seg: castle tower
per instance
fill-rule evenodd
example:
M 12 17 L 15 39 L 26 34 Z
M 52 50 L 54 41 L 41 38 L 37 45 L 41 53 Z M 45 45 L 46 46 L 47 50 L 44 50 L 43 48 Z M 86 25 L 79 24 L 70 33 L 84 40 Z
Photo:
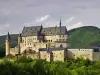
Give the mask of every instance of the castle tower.
M 18 54 L 20 54 L 20 43 L 22 43 L 22 38 L 21 34 L 19 34 L 18 39 Z
M 11 41 L 11 38 L 9 32 L 8 33 L 6 39 L 6 56 L 10 54 Z
M 61 19 L 60 17 L 60 21 L 59 25 L 60 29 L 60 34 L 61 32 Z

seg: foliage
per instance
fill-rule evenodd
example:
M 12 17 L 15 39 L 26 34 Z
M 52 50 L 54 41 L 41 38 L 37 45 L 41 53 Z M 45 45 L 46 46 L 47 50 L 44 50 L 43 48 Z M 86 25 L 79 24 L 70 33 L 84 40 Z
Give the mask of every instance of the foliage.
M 23 57 L 18 58 L 21 60 L 24 60 L 22 61 L 16 61 L 14 58 L 13 62 L 11 61 L 7 58 L 1 59 L 3 61 L 0 61 L 0 75 L 100 75 L 100 61 L 94 61 L 94 62 L 87 59 L 88 60 L 80 59 L 79 58 L 75 60 L 76 59 L 71 60 L 67 60 L 64 62 L 57 61 L 53 62 L 49 62 L 42 60 L 32 60 L 31 58 L 31 61 L 29 61 L 30 59 Z

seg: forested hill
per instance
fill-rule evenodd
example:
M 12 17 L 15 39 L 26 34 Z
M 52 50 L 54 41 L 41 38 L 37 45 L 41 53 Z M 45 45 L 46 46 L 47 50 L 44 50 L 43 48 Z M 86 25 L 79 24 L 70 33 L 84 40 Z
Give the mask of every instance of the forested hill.
M 0 50 L 2 50 L 2 52 L 5 47 L 5 45 L 6 35 L 2 35 L 4 36 L 0 36 Z M 11 36 L 12 42 L 11 40 L 12 44 L 11 42 L 13 48 L 17 43 L 17 40 L 18 34 L 12 34 Z
M 70 30 L 69 32 L 68 30 L 69 34 L 69 43 L 71 47 L 80 47 L 93 46 L 100 46 L 100 29 L 96 27 L 90 26 L 86 26 L 82 27 Z
M 69 32 L 68 30 L 69 36 L 69 41 L 70 47 L 78 47 L 91 46 L 100 46 L 100 29 L 96 27 L 90 26 L 86 26 L 82 27 L 70 30 Z M 5 42 L 6 36 L 4 35 L 5 36 L 0 36 L 0 50 L 3 50 L 4 52 Z M 17 44 L 17 40 L 18 34 L 12 34 L 11 37 L 12 41 L 12 45 L 15 46 Z

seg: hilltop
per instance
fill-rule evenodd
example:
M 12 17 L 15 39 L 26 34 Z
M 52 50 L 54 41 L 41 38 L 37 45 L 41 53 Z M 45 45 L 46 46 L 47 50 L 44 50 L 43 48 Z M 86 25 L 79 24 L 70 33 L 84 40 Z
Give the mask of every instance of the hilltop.
M 69 39 L 70 47 L 82 47 L 86 46 L 84 47 L 89 46 L 100 46 L 100 29 L 96 27 L 92 26 L 86 26 L 82 27 L 70 30 L 69 32 L 68 30 L 69 34 Z

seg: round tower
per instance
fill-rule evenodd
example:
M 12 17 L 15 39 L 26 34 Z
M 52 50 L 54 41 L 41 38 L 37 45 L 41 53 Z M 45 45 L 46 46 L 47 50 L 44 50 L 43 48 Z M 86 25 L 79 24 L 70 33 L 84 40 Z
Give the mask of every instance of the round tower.
M 11 41 L 11 38 L 9 32 L 8 33 L 6 39 L 6 56 L 10 54 Z
M 18 39 L 18 54 L 20 54 L 20 43 L 22 43 L 22 38 L 21 34 L 19 34 Z

